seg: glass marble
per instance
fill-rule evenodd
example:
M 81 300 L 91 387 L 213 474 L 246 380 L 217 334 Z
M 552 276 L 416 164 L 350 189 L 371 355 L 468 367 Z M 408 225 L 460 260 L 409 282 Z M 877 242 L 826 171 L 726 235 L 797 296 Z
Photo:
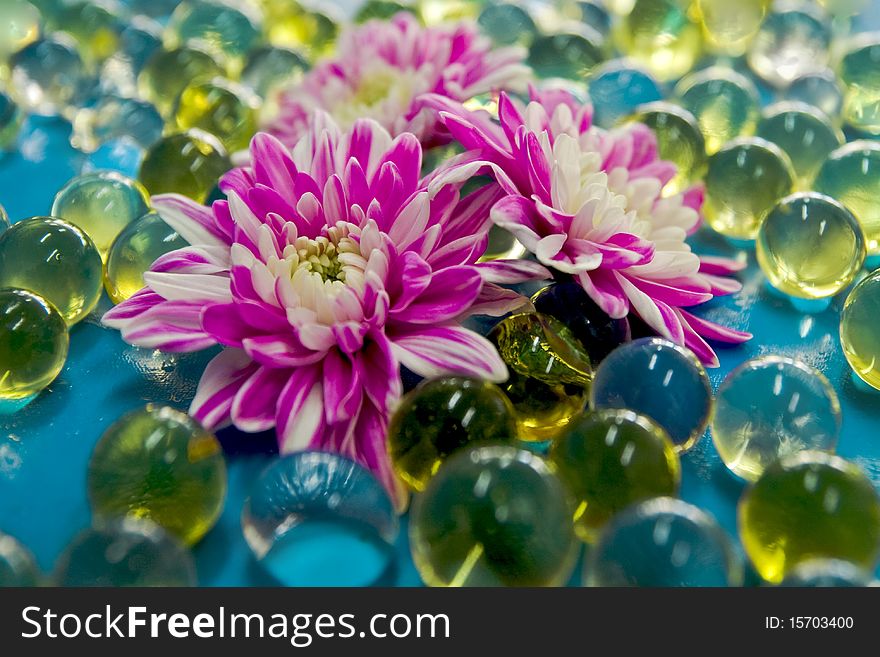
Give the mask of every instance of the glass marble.
M 124 26 L 123 8 L 114 0 L 71 0 L 63 5 L 57 17 L 58 29 L 68 35 L 76 42 L 78 51 L 88 66 L 93 69 L 100 62 L 106 59 L 118 51 L 120 46 L 120 35 Z
M 698 508 L 680 500 L 667 497 L 658 497 L 632 506 L 620 513 L 606 526 L 593 550 L 589 552 L 584 567 L 584 585 L 596 587 L 724 587 L 741 585 L 743 578 L 743 566 L 726 534 L 712 517 Z
M 120 49 L 136 73 L 140 71 L 153 54 L 162 48 L 161 24 L 143 15 L 135 15 L 128 23 L 120 35 Z
M 271 45 L 302 50 L 314 58 L 331 52 L 340 30 L 339 22 L 336 16 L 326 13 L 324 9 L 330 9 L 329 4 L 314 8 L 296 0 L 258 0 L 264 15 L 265 36 Z
M 18 106 L 12 98 L 4 92 L 0 90 L 0 152 L 14 148 L 23 124 L 24 117 Z
M 796 194 L 781 200 L 767 215 L 760 227 L 756 242 L 756 251 L 758 263 L 772 285 L 784 293 L 798 298 L 815 299 L 827 298 L 839 293 L 851 284 L 862 268 L 866 255 L 865 239 L 861 227 L 853 215 L 843 206 L 829 197 L 812 192 Z
M 300 53 L 290 49 L 273 46 L 264 46 L 250 53 L 246 64 L 241 75 L 241 82 L 249 87 L 263 98 L 268 97 L 272 91 L 282 86 L 294 83 L 308 70 L 308 63 Z
M 752 71 L 762 79 L 772 85 L 781 88 L 787 88 L 792 81 L 806 73 L 822 70 L 828 65 L 831 30 L 829 21 L 816 7 L 807 2 L 799 3 L 783 3 L 774 7 L 764 20 L 748 51 L 747 62 Z
M 713 0 L 697 0 L 695 8 L 708 44 L 713 51 L 729 55 L 743 55 L 748 45 L 759 29 L 770 6 L 771 0 Z
M 671 195 L 684 191 L 702 177 L 706 164 L 706 148 L 705 141 L 696 118 L 688 111 L 678 106 L 662 101 L 640 106 L 631 119 L 644 124 L 653 130 L 657 138 L 659 154 L 662 159 L 673 162 L 677 168 L 677 172 L 673 179 L 669 181 L 664 189 L 664 194 Z
M 510 442 L 516 438 L 517 430 L 515 411 L 501 389 L 492 383 L 461 377 L 450 377 L 425 381 L 404 397 L 391 418 L 388 433 L 388 450 L 395 472 L 408 487 L 416 491 L 422 491 L 447 458 L 455 452 L 472 443 L 489 441 Z
M 29 45 L 38 39 L 40 32 L 40 12 L 34 5 L 24 0 L 4 0 L 0 5 L 0 70 L 11 54 Z
M 842 421 L 840 405 L 836 392 L 823 374 L 802 362 L 785 357 L 770 355 L 747 361 L 731 372 L 718 389 L 712 426 L 712 437 L 719 455 L 733 473 L 749 481 L 756 481 L 773 462 L 807 450 L 835 451 Z
M 852 16 L 861 13 L 868 5 L 870 0 L 819 0 L 820 4 L 824 6 L 832 15 L 844 17 Z
M 423 21 L 427 25 L 435 25 L 455 21 L 473 19 L 478 17 L 482 5 L 486 4 L 486 0 L 417 0 L 418 9 Z
M 128 224 L 116 238 L 109 252 L 104 273 L 104 286 L 111 300 L 117 304 L 127 299 L 145 286 L 143 275 L 159 257 L 172 251 L 187 247 L 186 241 L 167 225 L 157 213 L 150 212 Z
M 825 114 L 807 105 L 795 102 L 786 101 L 775 104 L 765 109 L 756 131 L 756 135 L 779 146 L 789 157 L 796 175 L 795 185 L 797 189 L 806 191 L 810 189 L 817 173 L 829 154 L 846 142 L 844 136 L 840 130 L 832 124 Z
M 187 131 L 166 136 L 151 147 L 143 160 L 139 174 L 139 179 L 152 195 L 167 193 L 179 193 L 199 202 L 203 202 L 213 189 L 220 177 L 232 168 L 225 149 L 217 138 L 210 134 L 197 129 L 191 129 Z
M 101 171 L 82 175 L 72 179 L 56 194 L 52 207 L 52 215 L 59 217 L 83 230 L 93 241 L 104 261 L 113 242 L 122 230 L 134 220 L 147 213 L 149 206 L 149 196 L 141 184 L 119 173 L 111 171 Z
M 108 141 L 100 145 L 94 152 L 87 154 L 82 166 L 82 173 L 89 173 L 104 170 L 113 170 L 129 177 L 136 177 L 144 156 L 144 149 L 129 137 L 124 136 Z
M 618 347 L 598 367 L 594 376 L 591 391 L 591 405 L 592 409 L 625 408 L 646 416 L 666 430 L 679 452 L 690 450 L 702 436 L 709 422 L 712 408 L 712 389 L 704 367 L 692 352 L 664 338 L 642 338 Z
M 793 191 L 795 173 L 788 157 L 776 144 L 755 137 L 741 137 L 730 142 L 709 158 L 705 184 L 705 198 L 703 213 L 710 227 L 725 236 L 741 240 L 753 240 L 766 213 L 774 207 L 778 201 Z
M 185 88 L 178 99 L 174 118 L 177 126 L 181 130 L 197 128 L 217 137 L 228 151 L 233 152 L 246 149 L 251 139 L 257 130 L 257 113 L 260 106 L 260 100 L 258 96 L 245 87 L 220 78 L 209 81 L 193 83 Z
M 517 259 L 522 257 L 526 254 L 527 250 L 509 231 L 493 225 L 489 230 L 488 241 L 486 250 L 479 260 L 481 262 L 486 262 L 499 259 Z
M 181 92 L 190 84 L 225 75 L 225 71 L 212 56 L 203 50 L 188 44 L 174 49 L 157 51 L 147 62 L 138 77 L 138 90 L 143 99 L 152 103 L 165 116 L 170 115 Z
M 159 19 L 168 17 L 182 0 L 127 0 L 132 13 L 137 14 L 142 14 L 149 17 Z
M 4 207 L 0 204 L 0 234 L 10 227 L 10 223 L 7 212 Z
M 410 4 L 405 4 L 389 0 L 368 0 L 361 5 L 354 18 L 356 23 L 362 23 L 374 19 L 386 20 L 391 18 L 398 13 L 403 12 L 417 13 L 416 8 Z
M 196 568 L 191 554 L 185 547 L 154 523 L 141 519 L 127 517 L 96 521 L 95 527 L 87 529 L 76 535 L 59 558 L 52 580 L 56 586 L 73 587 L 190 587 L 196 585 Z
M 145 101 L 117 95 L 108 95 L 101 98 L 92 106 L 79 109 L 74 117 L 71 142 L 74 147 L 85 152 L 93 152 L 103 143 L 124 137 L 129 137 L 143 148 L 148 148 L 160 138 L 164 129 L 164 120 L 154 105 Z
M 367 586 L 375 584 L 389 568 L 395 554 L 394 544 L 398 531 L 397 515 L 387 491 L 367 469 L 343 456 L 324 452 L 306 451 L 282 457 L 271 464 L 256 481 L 242 511 L 241 522 L 244 536 L 259 564 L 284 586 Z
M 0 588 L 13 587 L 34 587 L 40 585 L 41 575 L 33 556 L 28 549 L 12 536 L 0 532 Z
M 779 583 L 799 564 L 818 558 L 830 558 L 848 561 L 868 571 L 873 569 L 880 554 L 880 499 L 870 480 L 857 466 L 839 457 L 823 452 L 807 451 L 769 465 L 762 476 L 742 497 L 738 506 L 739 533 L 746 553 L 759 574 L 770 583 Z
M 845 356 L 855 375 L 870 386 L 880 391 L 880 334 L 877 330 L 877 321 L 880 311 L 880 270 L 877 270 L 861 281 L 852 291 L 847 298 L 841 313 L 840 338 Z
M 843 57 L 838 68 L 845 91 L 843 109 L 843 117 L 846 123 L 859 130 L 875 135 L 880 135 L 880 34 L 875 33 L 869 36 L 857 38 Z
M 573 528 L 571 499 L 562 482 L 543 459 L 534 453 L 511 446 L 476 446 L 455 455 L 442 467 L 423 493 L 415 498 L 410 519 L 410 545 L 417 570 L 426 584 L 441 587 L 484 586 L 558 586 L 567 582 L 573 570 L 578 544 Z
M 580 26 L 578 30 L 574 29 L 538 36 L 531 44 L 527 61 L 538 77 L 572 79 L 579 80 L 589 75 L 590 71 L 605 59 L 602 36 L 587 26 Z
M 796 565 L 779 585 L 785 587 L 814 588 L 865 587 L 872 585 L 873 581 L 869 573 L 853 564 L 845 561 L 833 559 L 815 559 Z
M 526 9 L 516 4 L 508 2 L 499 2 L 497 3 L 487 4 L 480 14 L 477 21 L 483 33 L 490 37 L 495 44 L 500 45 L 520 44 L 528 47 L 538 35 L 538 28 Z
M 69 339 L 66 324 L 56 309 L 45 299 L 27 291 L 0 287 L 0 400 L 24 400 L 43 390 L 58 376 L 64 365 L 68 350 Z
M 843 106 L 843 92 L 840 82 L 832 70 L 825 70 L 817 72 L 806 73 L 793 80 L 786 94 L 788 99 L 792 101 L 803 102 L 816 108 L 823 112 L 835 123 L 839 122 Z
M 507 365 L 510 375 L 507 381 L 500 386 L 514 405 L 519 429 L 518 438 L 528 441 L 543 441 L 553 439 L 585 408 L 592 372 L 592 366 L 588 355 L 569 329 L 557 319 L 536 313 L 509 316 L 494 327 L 488 336 Z
M 630 327 L 627 318 L 612 319 L 597 306 L 577 282 L 561 282 L 548 286 L 534 295 L 531 300 L 538 312 L 555 318 L 567 326 L 578 341 L 584 348 L 593 364 L 598 364 L 617 347 L 630 339 Z
M 620 120 L 630 115 L 641 105 L 661 100 L 664 94 L 657 80 L 637 63 L 624 59 L 617 59 L 605 63 L 595 69 L 589 81 L 589 93 L 594 106 L 594 122 L 601 127 L 611 128 Z
M 10 57 L 11 80 L 10 91 L 17 103 L 25 110 L 32 113 L 49 116 L 59 114 L 73 98 L 84 73 L 83 62 L 73 43 L 65 35 L 56 34 L 29 44 Z
M 592 27 L 605 37 L 610 35 L 612 23 L 612 18 L 607 3 L 602 0 L 579 0 L 574 2 L 568 13 L 572 14 L 574 19 Z
M 650 72 L 663 82 L 679 78 L 692 69 L 702 52 L 703 42 L 700 26 L 689 17 L 687 4 L 677 0 L 635 0 L 632 11 L 618 21 L 613 31 L 615 43 L 622 53 L 637 60 L 647 67 Z
M 677 496 L 680 480 L 680 464 L 672 443 L 665 431 L 647 418 L 625 409 L 605 409 L 586 413 L 570 424 L 551 446 L 549 459 L 574 495 L 576 504 L 574 516 L 576 531 L 583 540 L 594 541 L 602 527 L 617 513 L 632 504 L 655 497 Z
M 681 80 L 675 88 L 674 94 L 682 106 L 694 116 L 704 137 L 707 154 L 712 155 L 730 141 L 741 136 L 748 136 L 754 134 L 760 115 L 760 99 L 755 85 L 748 78 L 725 66 L 713 66 L 687 76 Z
M 830 196 L 844 205 L 852 212 L 863 228 L 867 241 L 867 248 L 869 255 L 880 254 L 880 171 L 880 142 L 865 140 L 851 142 L 832 152 L 820 169 L 814 184 L 815 190 Z
M 88 497 L 94 516 L 106 518 L 127 515 L 151 520 L 188 545 L 196 544 L 215 524 L 222 510 L 226 491 L 226 466 L 221 447 L 217 439 L 184 413 L 168 407 L 149 405 L 124 416 L 108 428 L 96 445 L 89 463 L 87 477 Z
M 76 324 L 92 311 L 101 296 L 102 259 L 91 239 L 75 225 L 54 217 L 34 217 L 16 223 L 0 236 L 0 287 L 10 287 L 28 290 L 43 297 L 55 307 L 69 325 Z

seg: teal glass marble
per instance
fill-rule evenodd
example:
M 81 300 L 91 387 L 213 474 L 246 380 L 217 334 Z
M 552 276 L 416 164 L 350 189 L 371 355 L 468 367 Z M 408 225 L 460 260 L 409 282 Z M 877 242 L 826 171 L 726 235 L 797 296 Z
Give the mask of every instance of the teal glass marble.
M 829 51 L 832 36 L 830 22 L 820 9 L 809 3 L 781 3 L 773 8 L 764 20 L 747 53 L 747 62 L 752 71 L 762 79 L 772 85 L 781 88 L 787 88 L 792 81 L 804 74 L 825 69 L 829 60 Z
M 179 95 L 188 84 L 224 76 L 226 71 L 213 56 L 204 50 L 200 44 L 189 43 L 178 48 L 157 50 L 145 64 L 137 79 L 138 92 L 143 99 L 154 104 L 165 117 L 170 114 Z
M 756 87 L 748 78 L 730 68 L 722 66 L 712 66 L 686 76 L 676 85 L 674 93 L 681 105 L 695 117 L 705 140 L 706 150 L 709 155 L 713 154 L 734 138 L 753 134 L 760 116 L 760 101 Z
M 128 517 L 97 521 L 94 527 L 85 530 L 75 536 L 59 559 L 53 575 L 53 585 L 66 587 L 190 587 L 196 585 L 196 570 L 192 556 L 184 546 L 154 523 L 141 519 Z
M 563 483 L 539 455 L 511 446 L 474 446 L 451 457 L 431 481 L 424 493 L 415 498 L 410 518 L 410 544 L 415 564 L 425 584 L 440 587 L 483 586 L 558 586 L 567 582 L 573 570 L 578 543 L 573 530 L 572 516 L 573 508 Z
M 20 133 L 24 118 L 23 114 L 16 103 L 9 95 L 0 90 L 0 152 L 7 150 L 12 150 L 15 146 Z
M 141 14 L 153 18 L 160 19 L 167 18 L 181 2 L 181 0 L 128 0 L 128 4 L 133 14 Z
M 309 68 L 307 60 L 299 53 L 290 49 L 273 46 L 263 46 L 250 53 L 241 75 L 241 82 L 263 98 L 267 98 L 272 91 L 286 85 L 295 83 Z
M 490 37 L 495 44 L 500 46 L 518 44 L 528 47 L 538 35 L 538 29 L 534 21 L 526 9 L 520 5 L 509 2 L 488 3 L 483 9 L 478 17 L 477 22 L 483 33 Z
M 255 482 L 243 509 L 241 519 L 243 534 L 259 565 L 284 586 L 368 586 L 376 583 L 390 566 L 394 555 L 394 544 L 398 531 L 397 516 L 388 492 L 366 468 L 340 455 L 325 452 L 307 451 L 281 457 L 271 464 Z
M 161 115 L 151 103 L 133 98 L 114 95 L 101 97 L 96 104 L 79 109 L 73 119 L 72 145 L 85 152 L 93 152 L 103 143 L 127 136 L 144 149 L 149 148 L 161 137 L 165 124 Z
M 577 20 L 592 27 L 605 37 L 609 36 L 612 25 L 612 18 L 606 3 L 602 0 L 578 0 L 573 3 L 573 7 L 569 9 L 569 13 Z
M 12 536 L 0 532 L 0 588 L 15 587 L 34 587 L 39 585 L 41 580 L 41 574 L 33 556 L 28 549 Z
M 856 129 L 874 135 L 880 135 L 880 34 L 875 33 L 856 37 L 841 61 L 838 68 L 841 81 L 845 88 L 843 111 L 843 117 L 846 123 Z
M 120 49 L 131 66 L 134 73 L 139 73 L 151 56 L 162 47 L 162 28 L 160 24 L 144 15 L 134 15 L 120 34 Z
M 156 142 L 147 152 L 141 165 L 138 177 L 151 195 L 167 193 L 179 193 L 199 202 L 204 202 L 222 175 L 231 169 L 232 165 L 222 144 L 215 136 L 198 129 L 191 129 L 184 132 L 169 135 Z
M 757 136 L 776 144 L 788 155 L 795 172 L 795 189 L 803 191 L 810 190 L 817 173 L 829 154 L 846 142 L 844 136 L 824 113 L 817 111 L 809 105 L 787 101 L 774 104 L 765 109 L 756 130 Z
M 786 96 L 789 100 L 804 103 L 812 106 L 823 112 L 836 124 L 840 122 L 844 99 L 841 83 L 833 71 L 827 69 L 822 71 L 806 73 L 793 80 L 787 92 Z
M 589 80 L 589 94 L 594 106 L 594 122 L 601 127 L 611 128 L 620 120 L 631 114 L 641 105 L 662 100 L 663 92 L 658 81 L 637 63 L 624 59 L 615 59 L 601 65 L 594 70 Z
M 11 80 L 10 91 L 19 106 L 28 112 L 48 116 L 60 114 L 72 100 L 85 73 L 83 62 L 73 42 L 64 35 L 53 35 L 34 42 L 12 55 L 9 61 L 11 72 Z
M 784 587 L 817 588 L 865 587 L 877 584 L 866 570 L 846 561 L 831 559 L 816 559 L 802 563 L 795 567 L 791 571 L 779 585 Z
M 728 375 L 717 391 L 712 427 L 712 438 L 721 459 L 734 474 L 749 481 L 756 481 L 771 463 L 806 450 L 835 451 L 843 421 L 837 393 L 823 374 L 802 362 L 785 357 L 770 355 L 747 361 Z
M 76 226 L 55 217 L 34 217 L 16 223 L 0 236 L 0 286 L 28 290 L 43 297 L 55 307 L 70 326 L 85 318 L 97 305 L 102 289 L 102 264 L 100 256 L 91 239 Z
M 584 568 L 584 585 L 597 587 L 717 587 L 740 586 L 743 580 L 743 566 L 727 535 L 710 515 L 696 507 L 677 499 L 660 497 L 633 506 L 617 515 L 606 527 L 593 550 L 589 552 Z
M 538 36 L 529 47 L 528 63 L 540 78 L 584 79 L 594 67 L 601 63 L 605 58 L 602 36 L 587 26 L 580 26 L 577 30 L 573 29 L 566 31 Z
M 708 424 L 712 409 L 712 390 L 705 368 L 691 351 L 663 338 L 643 338 L 623 345 L 615 350 L 601 363 L 595 372 L 591 389 L 591 407 L 595 409 L 614 408 L 631 410 L 646 416 L 666 430 L 679 452 L 690 450 L 702 436 Z

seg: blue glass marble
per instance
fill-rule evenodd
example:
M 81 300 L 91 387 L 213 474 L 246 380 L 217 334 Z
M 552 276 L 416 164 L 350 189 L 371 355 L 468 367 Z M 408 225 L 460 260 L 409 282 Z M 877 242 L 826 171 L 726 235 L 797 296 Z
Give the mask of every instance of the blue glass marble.
M 11 587 L 31 587 L 36 586 L 40 583 L 41 575 L 33 556 L 28 549 L 12 536 L 0 532 L 0 588 Z
M 869 572 L 847 561 L 832 559 L 820 559 L 803 562 L 792 569 L 779 585 L 785 587 L 815 588 L 864 587 L 876 585 Z
M 147 149 L 161 138 L 164 127 L 164 120 L 155 106 L 148 102 L 133 98 L 111 95 L 103 97 L 93 106 L 80 109 L 74 117 L 71 142 L 76 148 L 88 152 L 94 151 L 103 143 L 125 137 L 130 138 L 143 149 Z
M 34 42 L 11 56 L 9 63 L 11 71 L 11 81 L 10 90 L 18 104 L 25 110 L 36 114 L 49 116 L 61 113 L 74 97 L 84 73 L 83 62 L 72 41 L 63 35 L 54 35 Z
M 82 174 L 106 170 L 113 170 L 131 178 L 136 178 L 146 151 L 137 143 L 129 137 L 124 136 L 104 143 L 86 157 L 81 170 Z
M 602 362 L 595 372 L 591 392 L 591 408 L 625 408 L 645 415 L 666 430 L 679 452 L 690 450 L 702 436 L 708 424 L 712 408 L 712 389 L 705 369 L 692 352 L 663 338 L 643 338 L 619 347 Z
M 132 517 L 126 517 L 97 522 L 94 527 L 84 530 L 73 539 L 59 559 L 53 575 L 53 583 L 58 586 L 77 587 L 183 587 L 196 585 L 196 569 L 190 552 L 180 543 L 152 522 Z
M 632 114 L 641 105 L 662 100 L 663 94 L 660 84 L 649 72 L 636 63 L 625 59 L 616 59 L 603 64 L 595 70 L 588 83 L 590 96 L 594 107 L 594 122 L 601 127 L 610 128 L 621 119 Z
M 387 571 L 394 552 L 393 544 L 398 532 L 398 520 L 388 493 L 370 472 L 355 462 L 336 454 L 308 451 L 285 456 L 271 464 L 257 480 L 242 512 L 241 521 L 244 536 L 259 564 L 280 583 L 287 586 L 364 586 L 374 584 Z
M 805 73 L 793 80 L 786 94 L 787 99 L 804 103 L 812 106 L 820 110 L 836 123 L 840 123 L 844 99 L 843 89 L 840 82 L 834 72 L 830 70 Z
M 293 50 L 281 47 L 271 46 L 264 46 L 249 53 L 247 61 L 241 75 L 241 82 L 263 98 L 267 97 L 271 91 L 281 86 L 296 82 L 309 67 L 307 60 L 299 53 Z
M 728 537 L 712 517 L 696 507 L 677 499 L 660 497 L 633 506 L 617 515 L 605 529 L 595 547 L 588 555 L 584 571 L 585 586 L 613 587 L 629 586 L 652 587 L 716 587 L 739 586 L 743 578 L 743 566 Z

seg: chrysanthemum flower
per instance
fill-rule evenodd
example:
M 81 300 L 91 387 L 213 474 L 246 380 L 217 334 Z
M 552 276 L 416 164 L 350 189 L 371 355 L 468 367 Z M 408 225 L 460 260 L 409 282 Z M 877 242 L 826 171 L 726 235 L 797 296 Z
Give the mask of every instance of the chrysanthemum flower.
M 350 133 L 342 133 L 329 117 L 319 113 L 312 127 L 291 153 L 270 135 L 258 134 L 251 144 L 252 167 L 230 171 L 220 182 L 229 199 L 206 208 L 175 194 L 155 197 L 152 202 L 161 215 L 191 246 L 160 257 L 145 276 L 147 287 L 103 316 L 105 325 L 119 329 L 128 343 L 173 352 L 190 352 L 220 344 L 226 348 L 207 366 L 189 412 L 209 429 L 231 424 L 248 433 L 276 428 L 282 453 L 311 448 L 329 449 L 351 456 L 375 471 L 391 492 L 399 492 L 386 454 L 385 437 L 389 411 L 401 393 L 400 365 L 424 377 L 455 373 L 501 381 L 507 378 L 506 367 L 489 341 L 459 325 L 459 319 L 476 312 L 501 315 L 524 302 L 521 297 L 490 282 L 516 282 L 531 276 L 528 263 L 474 264 L 486 248 L 490 206 L 502 196 L 497 188 L 488 187 L 461 198 L 457 185 L 434 185 L 430 192 L 420 182 L 421 146 L 412 134 L 393 138 L 374 121 L 357 121 Z
M 459 157 L 452 169 L 436 178 L 441 183 L 468 178 L 489 167 L 506 196 L 491 209 L 494 223 L 510 231 L 547 268 L 572 276 L 609 316 L 620 319 L 632 311 L 658 333 L 692 349 L 707 365 L 717 366 L 717 356 L 704 338 L 733 343 L 748 340 L 751 335 L 704 321 L 684 309 L 739 290 L 739 283 L 725 276 L 741 268 L 736 262 L 717 258 L 700 260 L 684 239 L 699 226 L 702 189 L 698 187 L 681 194 L 665 197 L 661 190 L 676 173 L 674 164 L 659 159 L 656 138 L 648 128 L 639 124 L 608 132 L 592 126 L 590 106 L 578 103 L 570 93 L 558 90 L 541 94 L 533 90 L 531 103 L 523 108 L 503 94 L 499 104 L 499 123 L 438 96 L 427 97 L 426 103 L 439 111 L 446 126 L 469 152 Z
M 277 113 L 264 128 L 288 146 L 293 146 L 307 128 L 312 114 L 318 109 L 328 112 L 342 129 L 349 129 L 358 118 L 373 118 L 394 136 L 407 132 L 415 134 L 423 144 L 433 144 L 438 138 L 436 115 L 421 108 L 418 100 L 424 94 L 431 93 L 462 102 L 479 95 L 498 90 L 525 90 L 531 71 L 522 63 L 526 52 L 522 48 L 512 47 L 493 50 L 488 39 L 480 35 L 474 25 L 466 23 L 424 27 L 409 13 L 400 13 L 388 21 L 373 20 L 342 33 L 338 45 L 338 53 L 334 58 L 320 62 L 295 86 L 282 92 L 278 99 Z

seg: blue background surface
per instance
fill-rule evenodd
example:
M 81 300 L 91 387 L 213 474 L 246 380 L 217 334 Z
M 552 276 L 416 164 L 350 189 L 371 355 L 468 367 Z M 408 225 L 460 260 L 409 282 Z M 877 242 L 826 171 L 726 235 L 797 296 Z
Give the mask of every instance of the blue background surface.
M 212 354 L 174 356 L 127 346 L 116 332 L 99 327 L 98 318 L 110 303 L 105 296 L 96 312 L 72 330 L 69 360 L 59 378 L 24 410 L 0 417 L 0 530 L 17 537 L 33 551 L 41 567 L 48 572 L 71 537 L 91 522 L 85 491 L 85 471 L 92 448 L 105 429 L 121 415 L 148 402 L 167 403 L 186 410 L 202 370 Z M 838 452 L 859 464 L 880 489 L 880 395 L 859 390 L 852 382 L 838 339 L 839 310 L 846 295 L 838 296 L 827 311 L 813 315 L 799 314 L 788 302 L 767 292 L 752 253 L 737 253 L 715 236 L 703 233 L 694 242 L 699 252 L 732 255 L 748 259 L 749 267 L 741 276 L 743 291 L 733 297 L 711 302 L 699 311 L 703 316 L 755 334 L 754 340 L 742 347 L 719 349 L 721 368 L 709 372 L 715 387 L 729 371 L 749 357 L 772 353 L 797 357 L 825 373 L 840 394 L 845 419 Z M 217 526 L 194 548 L 200 584 L 233 586 L 271 583 L 254 562 L 241 534 L 239 520 L 242 504 L 258 474 L 272 457 L 272 435 L 246 436 L 228 431 L 221 434 L 229 461 L 229 488 L 225 510 Z M 13 222 L 49 211 L 55 191 L 80 171 L 84 160 L 68 144 L 69 126 L 56 120 L 30 120 L 26 127 L 19 153 L 0 155 L 0 203 L 6 207 Z M 736 510 L 743 487 L 722 465 L 708 436 L 683 459 L 682 498 L 711 512 L 736 541 Z M 401 527 L 396 565 L 384 584 L 417 585 L 421 583 L 409 557 L 405 521 Z M 880 29 L 880 10 L 862 20 L 861 29 Z

